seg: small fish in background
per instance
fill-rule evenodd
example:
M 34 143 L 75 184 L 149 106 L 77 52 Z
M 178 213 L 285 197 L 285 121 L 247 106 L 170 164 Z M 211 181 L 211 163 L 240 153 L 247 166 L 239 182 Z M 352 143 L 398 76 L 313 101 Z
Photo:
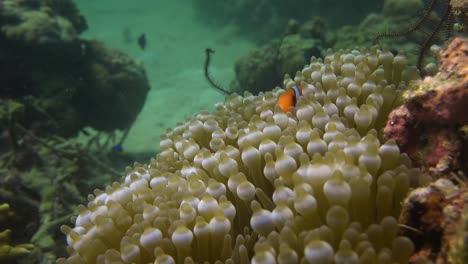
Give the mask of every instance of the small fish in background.
M 146 44 L 146 37 L 145 33 L 142 33 L 138 38 L 137 42 L 138 42 L 139 47 L 143 50 L 145 50 Z
M 302 94 L 302 88 L 301 86 L 297 86 L 295 85 L 287 90 L 278 97 L 277 103 L 283 111 L 284 112 L 288 112 L 290 107 L 295 107 L 297 102 L 297 101 Z
M 118 144 L 116 145 L 114 145 L 112 149 L 114 150 L 112 151 L 116 151 L 115 152 L 124 154 L 124 151 L 122 145 Z

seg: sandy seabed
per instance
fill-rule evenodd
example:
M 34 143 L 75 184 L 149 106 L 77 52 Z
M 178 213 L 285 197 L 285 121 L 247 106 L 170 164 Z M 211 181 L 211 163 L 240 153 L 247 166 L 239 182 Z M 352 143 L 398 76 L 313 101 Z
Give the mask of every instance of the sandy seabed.
M 144 64 L 151 87 L 144 106 L 138 117 L 133 125 L 123 146 L 126 151 L 133 152 L 156 152 L 159 148 L 160 135 L 177 123 L 183 121 L 201 110 L 214 110 L 214 104 L 223 100 L 223 95 L 209 86 L 203 74 L 203 66 L 205 58 L 205 48 L 209 47 L 216 50 L 210 68 L 211 75 L 220 83 L 227 87 L 234 78 L 234 63 L 237 58 L 254 47 L 253 43 L 241 37 L 234 26 L 218 25 L 207 25 L 201 21 L 192 6 L 192 1 L 184 0 L 140 0 L 136 1 L 106 0 L 95 1 L 83 0 L 77 0 L 76 3 L 82 13 L 87 18 L 89 29 L 81 36 L 84 38 L 101 40 L 109 46 L 126 52 L 138 62 Z M 145 50 L 141 50 L 137 44 L 137 38 L 142 33 L 146 34 L 147 44 Z

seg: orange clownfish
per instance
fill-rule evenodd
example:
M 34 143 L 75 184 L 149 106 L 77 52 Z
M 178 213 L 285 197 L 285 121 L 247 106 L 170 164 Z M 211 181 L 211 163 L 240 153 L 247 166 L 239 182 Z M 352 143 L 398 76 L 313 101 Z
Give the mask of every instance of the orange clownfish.
M 294 85 L 294 86 L 290 88 L 280 95 L 279 96 L 277 100 L 277 103 L 283 111 L 284 112 L 288 112 L 290 107 L 295 107 L 298 99 L 301 95 L 302 97 L 302 88 L 303 87 Z

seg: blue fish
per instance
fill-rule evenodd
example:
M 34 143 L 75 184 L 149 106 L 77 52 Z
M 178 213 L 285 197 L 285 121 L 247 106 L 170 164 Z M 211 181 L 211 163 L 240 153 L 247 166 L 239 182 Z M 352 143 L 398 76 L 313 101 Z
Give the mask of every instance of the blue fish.
M 118 145 L 113 146 L 113 150 L 117 152 L 122 153 L 123 152 L 123 148 L 120 144 L 116 144 Z

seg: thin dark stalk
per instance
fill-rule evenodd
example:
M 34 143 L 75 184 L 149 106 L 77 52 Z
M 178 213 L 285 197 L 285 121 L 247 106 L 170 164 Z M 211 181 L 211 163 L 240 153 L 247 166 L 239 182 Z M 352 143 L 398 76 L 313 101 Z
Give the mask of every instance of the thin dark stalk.
M 209 70 L 210 58 L 212 53 L 215 51 L 210 48 L 206 48 L 205 50 L 206 60 L 205 58 L 204 71 L 204 75 L 205 77 L 212 87 L 227 95 L 231 94 L 231 92 L 221 87 L 220 85 L 213 81 L 214 80 L 210 77 Z

